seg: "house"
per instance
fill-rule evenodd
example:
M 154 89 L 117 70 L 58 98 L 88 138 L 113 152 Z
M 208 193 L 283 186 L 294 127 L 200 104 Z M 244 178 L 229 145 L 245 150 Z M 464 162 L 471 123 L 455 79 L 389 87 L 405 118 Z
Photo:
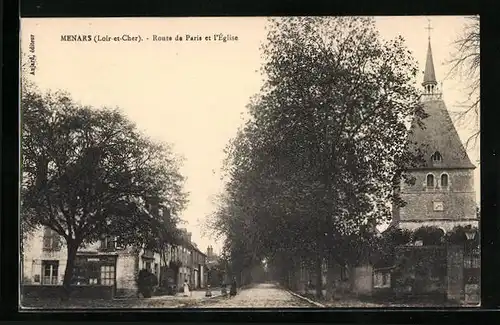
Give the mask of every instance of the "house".
M 120 245 L 118 238 L 104 238 L 98 242 L 81 248 L 77 253 L 74 271 L 73 284 L 83 295 L 112 297 L 133 296 L 137 295 L 136 274 L 142 269 L 146 269 L 156 275 L 160 287 L 174 284 L 174 289 L 181 288 L 186 279 L 194 288 L 203 288 L 206 284 L 206 255 L 199 251 L 190 240 L 190 234 L 185 232 L 189 240 L 185 244 L 177 246 L 170 245 L 162 252 L 156 252 L 147 249 Z M 61 237 L 54 231 L 46 227 L 40 227 L 34 231 L 29 240 L 24 243 L 22 279 L 25 294 L 39 294 L 40 290 L 49 291 L 48 286 L 54 289 L 62 285 L 67 261 L 67 250 Z M 171 281 L 166 280 L 170 275 Z
M 146 249 L 131 247 L 120 246 L 115 238 L 104 238 L 96 243 L 83 247 L 77 252 L 72 283 L 76 287 L 92 286 L 93 288 L 85 291 L 94 292 L 99 296 L 104 292 L 107 297 L 137 295 L 137 290 L 135 279 L 137 272 L 141 269 L 147 269 L 159 277 L 161 259 L 159 254 Z M 67 262 L 67 251 L 63 239 L 54 231 L 46 227 L 39 227 L 32 234 L 29 240 L 24 243 L 22 278 L 22 285 L 30 292 L 37 292 L 36 286 L 62 286 Z
M 207 248 L 206 258 L 207 278 L 207 283 L 213 286 L 219 286 L 223 283 L 229 283 L 230 281 L 229 277 L 225 269 L 222 269 L 221 260 L 219 256 L 215 253 L 213 248 L 210 244 Z
M 191 274 L 191 278 L 190 282 L 193 288 L 205 288 L 207 283 L 208 274 L 207 269 L 207 260 L 206 262 L 207 255 L 199 250 L 196 244 L 192 243 L 191 252 L 191 261 L 190 266 L 192 271 Z

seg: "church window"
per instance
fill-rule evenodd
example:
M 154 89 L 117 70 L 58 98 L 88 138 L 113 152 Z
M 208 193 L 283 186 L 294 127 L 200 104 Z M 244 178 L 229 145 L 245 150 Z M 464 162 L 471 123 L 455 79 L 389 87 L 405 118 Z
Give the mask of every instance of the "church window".
M 427 177 L 427 187 L 434 187 L 434 176 L 432 174 L 428 174 Z
M 431 158 L 434 163 L 438 163 L 442 161 L 442 157 L 440 153 L 437 150 L 431 157 Z
M 446 174 L 442 174 L 441 177 L 441 187 L 447 187 L 448 185 L 448 175 Z

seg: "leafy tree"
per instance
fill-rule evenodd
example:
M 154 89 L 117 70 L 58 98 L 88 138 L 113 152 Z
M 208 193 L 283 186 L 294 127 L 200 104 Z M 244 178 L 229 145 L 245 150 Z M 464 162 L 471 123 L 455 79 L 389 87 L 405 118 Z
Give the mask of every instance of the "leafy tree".
M 448 243 L 456 245 L 463 245 L 469 242 L 472 247 L 479 247 L 480 243 L 480 239 L 479 232 L 478 228 L 469 225 L 467 226 L 458 226 L 454 227 L 451 231 L 446 234 L 446 239 Z M 468 240 L 466 234 L 467 232 L 475 233 L 473 240 Z
M 467 18 L 467 21 L 463 27 L 462 33 L 458 36 L 454 42 L 454 49 L 448 62 L 450 68 L 449 75 L 453 75 L 458 77 L 463 80 L 466 84 L 465 94 L 467 95 L 467 99 L 459 104 L 465 109 L 458 115 L 458 121 L 464 121 L 474 126 L 474 132 L 468 139 L 466 143 L 466 147 L 475 146 L 479 139 L 480 131 L 478 128 L 479 124 L 480 92 L 480 16 L 472 16 Z
M 414 231 L 413 236 L 412 236 L 414 241 L 421 240 L 424 246 L 425 245 L 440 245 L 442 242 L 444 238 L 444 231 L 441 229 L 436 227 L 430 226 L 422 226 Z
M 390 201 L 397 201 L 393 186 L 405 169 L 417 161 L 418 155 L 407 150 L 407 122 L 425 117 L 418 101 L 418 92 L 414 86 L 416 65 L 401 38 L 386 42 L 380 40 L 372 19 L 356 17 L 302 17 L 270 19 L 268 41 L 263 47 L 265 83 L 260 93 L 249 106 L 251 118 L 228 148 L 227 174 L 229 179 L 227 190 L 229 203 L 219 219 L 227 238 L 226 242 L 232 247 L 232 237 L 244 242 L 246 254 L 264 256 L 286 253 L 288 263 L 313 257 L 319 276 L 324 255 L 328 258 L 329 266 L 339 263 L 345 264 L 357 249 L 353 243 L 370 242 L 360 237 L 373 235 L 368 229 L 390 218 Z
M 22 222 L 28 225 L 49 227 L 65 239 L 67 250 L 67 263 L 63 281 L 64 287 L 69 295 L 75 259 L 78 248 L 87 243 L 95 242 L 105 236 L 119 236 L 125 244 L 142 246 L 173 231 L 177 213 L 182 210 L 186 202 L 186 196 L 183 190 L 183 178 L 178 171 L 180 162 L 166 145 L 153 142 L 137 131 L 135 125 L 116 109 L 96 109 L 77 104 L 65 93 L 43 93 L 30 89 L 24 89 L 21 100 L 22 120 Z M 154 210 L 153 203 L 170 207 L 171 217 L 162 219 Z

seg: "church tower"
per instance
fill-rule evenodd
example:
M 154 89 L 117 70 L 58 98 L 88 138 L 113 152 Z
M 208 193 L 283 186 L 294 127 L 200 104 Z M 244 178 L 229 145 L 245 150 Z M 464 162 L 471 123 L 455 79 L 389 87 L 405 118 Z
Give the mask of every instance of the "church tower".
M 447 232 L 457 226 L 478 226 L 476 208 L 473 171 L 475 167 L 471 162 L 460 139 L 447 109 L 437 82 L 434 67 L 431 44 L 431 39 L 429 33 L 428 44 L 421 99 L 423 107 L 428 116 L 423 121 L 422 126 L 414 122 L 411 127 L 410 143 L 417 146 L 423 152 L 425 161 L 419 166 L 409 171 L 416 180 L 414 185 L 409 185 L 401 181 L 399 192 L 406 205 L 394 212 L 394 223 L 398 224 L 400 228 L 413 230 L 423 226 L 435 226 Z

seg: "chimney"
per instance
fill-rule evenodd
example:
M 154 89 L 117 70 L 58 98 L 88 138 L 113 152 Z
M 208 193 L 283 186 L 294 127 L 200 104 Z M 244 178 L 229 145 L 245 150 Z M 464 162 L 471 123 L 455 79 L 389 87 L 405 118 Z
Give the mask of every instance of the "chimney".
M 169 218 L 170 216 L 170 209 L 166 207 L 163 207 L 162 210 L 162 214 L 164 218 Z
M 191 239 L 192 237 L 192 233 L 191 232 L 187 232 L 187 238 L 189 243 L 193 242 L 192 241 Z

